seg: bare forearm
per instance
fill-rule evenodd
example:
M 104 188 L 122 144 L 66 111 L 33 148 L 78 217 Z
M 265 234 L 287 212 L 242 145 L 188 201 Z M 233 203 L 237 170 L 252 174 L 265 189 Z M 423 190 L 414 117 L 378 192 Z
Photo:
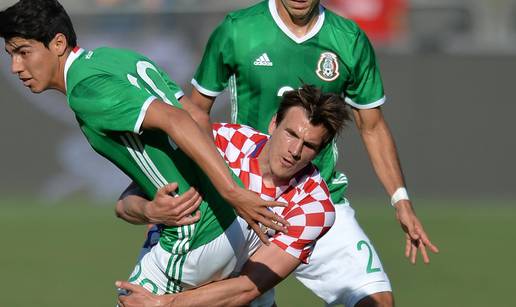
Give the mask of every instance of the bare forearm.
M 139 198 L 135 197 L 133 201 L 119 200 L 117 203 L 117 207 L 116 211 L 117 217 L 118 217 L 132 224 L 139 225 L 144 224 L 148 224 L 149 222 L 145 216 L 143 207 L 147 201 L 144 201 Z
M 384 187 L 388 195 L 392 195 L 397 188 L 405 186 L 403 175 L 395 143 L 389 128 L 383 117 L 382 112 L 378 109 L 372 110 L 364 110 L 354 111 L 357 125 L 367 151 L 376 174 Z
M 268 246 L 262 245 L 258 250 L 246 263 L 240 276 L 212 283 L 196 289 L 182 293 L 175 297 L 172 306 L 239 306 L 246 305 L 276 285 L 290 274 L 300 263 L 300 261 L 284 251 L 274 244 Z
M 169 106 L 160 102 L 153 102 L 149 108 L 144 123 L 144 128 L 156 129 L 160 129 L 167 133 L 170 137 L 182 151 L 198 164 L 214 185 L 217 190 L 226 200 L 237 186 L 233 179 L 229 170 L 216 148 L 212 139 L 205 133 L 201 129 L 187 112 L 181 109 Z
M 370 157 L 374 169 L 379 179 L 383 185 L 388 195 L 392 195 L 397 188 L 405 186 L 404 180 L 395 144 L 391 134 L 387 126 L 376 127 L 375 131 L 367 131 L 361 134 Z
M 213 133 L 211 119 L 210 121 L 209 111 L 204 110 L 194 103 L 186 97 L 184 97 L 180 100 L 182 104 L 185 111 L 186 110 L 197 124 L 201 127 L 204 132 L 211 138 L 213 137 Z
M 150 223 L 145 214 L 145 207 L 148 202 L 139 191 L 133 182 L 122 194 L 116 205 L 115 211 L 117 216 L 118 217 L 132 224 L 137 224 L 137 225 Z
M 192 119 L 190 116 L 185 113 L 178 122 L 168 125 L 167 132 L 181 149 L 193 160 L 195 161 L 208 177 L 222 196 L 227 196 L 236 185 L 231 176 L 230 172 L 214 144 L 213 139 L 208 137 Z
M 252 300 L 260 295 L 258 290 L 250 279 L 246 276 L 240 276 L 238 277 L 212 283 L 197 289 L 191 291 L 187 291 L 165 298 L 168 303 L 164 306 L 182 307 L 205 306 L 211 306 L 215 307 L 220 306 L 243 306 L 249 304 Z

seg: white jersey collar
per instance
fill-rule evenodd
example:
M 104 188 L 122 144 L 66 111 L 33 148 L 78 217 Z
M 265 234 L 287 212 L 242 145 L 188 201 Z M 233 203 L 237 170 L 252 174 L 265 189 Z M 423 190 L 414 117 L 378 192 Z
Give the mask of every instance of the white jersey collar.
M 276 4 L 275 0 L 269 0 L 269 9 L 272 16 L 275 22 L 282 31 L 295 42 L 298 44 L 305 42 L 313 37 L 319 32 L 323 25 L 325 17 L 325 10 L 323 6 L 319 4 L 319 15 L 317 16 L 318 20 L 309 33 L 308 33 L 302 37 L 297 37 L 285 24 L 279 15 Z
M 66 91 L 67 89 L 67 74 L 70 67 L 73 63 L 84 51 L 85 50 L 77 46 L 71 51 L 65 63 L 64 73 L 65 89 Z

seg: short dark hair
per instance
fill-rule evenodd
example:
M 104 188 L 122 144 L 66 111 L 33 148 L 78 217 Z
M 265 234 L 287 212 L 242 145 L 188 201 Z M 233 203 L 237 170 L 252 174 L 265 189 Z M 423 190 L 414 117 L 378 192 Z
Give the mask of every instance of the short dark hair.
M 56 34 L 61 33 L 65 36 L 69 47 L 74 48 L 77 44 L 77 38 L 70 18 L 65 10 L 59 2 L 55 0 L 22 0 L 0 12 L 0 37 L 2 37 L 7 41 L 15 37 L 20 37 L 26 39 L 33 39 L 42 43 L 48 48 L 50 41 L 54 38 Z
M 345 122 L 351 120 L 351 116 L 350 111 L 343 99 L 338 95 L 334 93 L 325 93 L 320 89 L 312 85 L 304 84 L 300 89 L 285 92 L 276 115 L 276 124 L 279 125 L 284 118 L 288 110 L 293 107 L 300 107 L 304 109 L 311 124 L 315 126 L 322 125 L 326 128 L 327 134 L 321 145 L 320 149 L 331 142 L 345 124 Z

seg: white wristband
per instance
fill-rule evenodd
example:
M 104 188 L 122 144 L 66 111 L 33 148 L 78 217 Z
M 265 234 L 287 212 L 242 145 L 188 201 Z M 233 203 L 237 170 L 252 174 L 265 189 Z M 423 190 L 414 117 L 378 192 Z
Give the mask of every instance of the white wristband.
M 394 207 L 397 202 L 401 200 L 409 200 L 408 194 L 406 188 L 404 187 L 399 187 L 394 193 L 391 198 L 391 205 Z

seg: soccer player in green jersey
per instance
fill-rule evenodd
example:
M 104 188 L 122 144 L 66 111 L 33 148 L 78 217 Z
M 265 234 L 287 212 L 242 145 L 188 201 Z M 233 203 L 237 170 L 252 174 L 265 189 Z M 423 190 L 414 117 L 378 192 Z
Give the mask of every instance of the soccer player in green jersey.
M 406 235 L 405 254 L 413 264 L 420 252 L 425 263 L 429 262 L 427 248 L 434 252 L 439 251 L 430 241 L 414 211 L 408 197 L 395 143 L 380 108 L 385 102 L 383 85 L 373 49 L 365 34 L 352 21 L 339 16 L 321 6 L 319 0 L 266 0 L 249 8 L 230 13 L 211 35 L 201 63 L 192 81 L 195 88 L 190 99 L 208 113 L 217 96 L 227 87 L 230 93 L 232 113 L 232 120 L 237 123 L 250 125 L 264 132 L 277 107 L 282 95 L 286 90 L 299 88 L 302 82 L 316 85 L 329 92 L 342 93 L 346 101 L 353 109 L 354 118 L 374 168 L 396 211 L 395 215 Z M 347 185 L 347 178 L 335 169 L 337 158 L 337 147 L 333 144 L 324 149 L 315 162 L 329 186 L 337 212 L 337 218 L 334 226 L 317 244 L 310 264 L 300 266 L 295 272 L 298 279 L 329 304 L 344 304 L 348 306 L 391 306 L 393 302 L 390 283 L 377 255 L 369 240 L 355 220 L 353 210 L 344 196 Z
M 81 129 L 95 151 L 111 161 L 138 184 L 147 197 L 153 198 L 158 189 L 170 182 L 177 182 L 179 195 L 196 185 L 203 194 L 204 201 L 199 205 L 200 217 L 197 223 L 180 227 L 162 227 L 159 248 L 167 270 L 160 280 L 162 284 L 149 280 L 150 289 L 159 289 L 163 292 L 176 292 L 182 290 L 183 280 L 188 278 L 182 267 L 190 265 L 188 255 L 197 255 L 199 248 L 221 243 L 234 247 L 235 251 L 210 255 L 202 253 L 198 256 L 217 259 L 213 269 L 223 271 L 222 276 L 231 271 L 240 253 L 246 254 L 250 244 L 257 244 L 255 236 L 248 228 L 248 224 L 267 242 L 258 223 L 285 232 L 286 221 L 268 210 L 266 206 L 285 206 L 281 203 L 263 201 L 253 193 L 239 186 L 240 182 L 230 171 L 211 140 L 181 107 L 189 108 L 194 113 L 195 108 L 187 102 L 178 86 L 157 66 L 149 59 L 139 54 L 126 50 L 103 48 L 87 51 L 78 47 L 72 23 L 64 8 L 55 0 L 22 0 L 0 13 L 0 35 L 5 41 L 5 49 L 11 58 L 11 69 L 33 93 L 39 93 L 52 88 L 66 95 L 70 107 L 74 112 Z M 194 286 L 208 281 L 197 276 L 190 282 Z M 247 221 L 238 218 L 233 209 Z M 145 273 L 146 269 L 143 264 L 139 267 Z

